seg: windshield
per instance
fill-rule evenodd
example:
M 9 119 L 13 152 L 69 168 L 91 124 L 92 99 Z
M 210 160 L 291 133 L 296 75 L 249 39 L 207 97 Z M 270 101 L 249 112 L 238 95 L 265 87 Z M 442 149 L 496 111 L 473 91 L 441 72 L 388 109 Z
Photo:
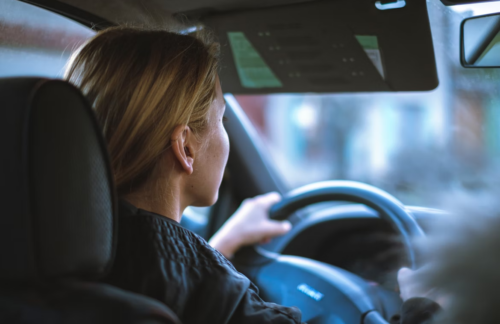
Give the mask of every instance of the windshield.
M 496 165 L 500 155 L 500 69 L 466 69 L 461 66 L 459 56 L 460 24 L 464 18 L 500 11 L 500 2 L 446 7 L 438 0 L 427 0 L 440 83 L 436 90 L 428 92 L 396 93 L 299 94 L 280 94 L 256 96 L 235 96 L 262 137 L 271 161 L 290 189 L 317 181 L 339 179 L 360 181 L 374 185 L 388 191 L 407 205 L 438 206 L 441 193 L 465 189 L 479 190 L 485 187 L 492 175 L 497 174 Z

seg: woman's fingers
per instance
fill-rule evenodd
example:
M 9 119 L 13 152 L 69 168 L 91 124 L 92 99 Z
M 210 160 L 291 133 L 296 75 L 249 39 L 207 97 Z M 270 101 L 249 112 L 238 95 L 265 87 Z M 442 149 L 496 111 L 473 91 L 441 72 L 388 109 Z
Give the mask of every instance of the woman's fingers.
M 255 207 L 255 212 L 253 216 L 253 226 L 255 226 L 255 233 L 259 236 L 264 237 L 264 240 L 283 235 L 290 231 L 292 227 L 291 223 L 288 221 L 277 221 L 269 219 L 269 215 L 268 213 L 271 207 L 280 201 L 281 201 L 281 195 L 276 192 L 271 192 L 267 194 L 255 197 L 255 203 L 260 205 L 261 210 Z
M 434 289 L 424 286 L 419 278 L 422 274 L 422 268 L 414 271 L 408 268 L 401 268 L 398 272 L 398 280 L 400 291 L 401 298 L 405 301 L 411 298 L 418 297 L 424 297 L 432 299 L 437 302 L 437 296 L 434 296 Z
M 291 223 L 288 221 L 279 221 L 267 220 L 261 227 L 262 235 L 270 238 L 283 235 L 290 231 L 292 227 Z
M 267 213 L 273 205 L 279 202 L 282 198 L 280 194 L 276 192 L 271 192 L 266 194 L 257 196 L 252 199 L 255 203 L 260 205 Z
M 279 236 L 281 236 L 287 233 L 292 229 L 292 224 L 288 221 L 273 221 L 269 220 L 266 225 L 262 227 L 262 231 L 261 235 L 265 236 L 264 237 L 260 242 L 260 244 L 266 244 L 270 242 L 272 238 Z
M 411 269 L 404 267 L 398 271 L 398 282 L 405 281 L 405 282 L 412 276 L 413 272 Z
M 401 268 L 398 272 L 397 278 L 400 289 L 400 293 L 401 297 L 404 301 L 412 297 L 414 297 L 412 291 L 412 287 L 413 285 L 411 281 L 411 277 L 413 273 L 412 269 L 406 268 Z
M 241 246 L 256 244 L 268 241 L 274 237 L 286 234 L 292 227 L 291 223 L 287 221 L 277 221 L 269 219 L 269 209 L 281 200 L 281 195 L 275 191 L 267 194 L 258 196 L 245 200 L 240 207 L 209 241 L 210 244 L 227 256 L 234 254 Z

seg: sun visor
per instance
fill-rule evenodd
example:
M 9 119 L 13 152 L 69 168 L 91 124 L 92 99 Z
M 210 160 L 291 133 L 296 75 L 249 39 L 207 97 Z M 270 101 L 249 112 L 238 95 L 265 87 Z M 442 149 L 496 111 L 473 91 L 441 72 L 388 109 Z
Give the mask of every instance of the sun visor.
M 422 91 L 436 89 L 438 82 L 433 46 L 426 5 L 426 1 L 402 1 L 405 6 L 390 9 L 378 6 L 371 1 L 338 0 L 298 4 L 287 6 L 212 14 L 202 19 L 203 23 L 215 32 L 221 44 L 222 65 L 220 75 L 224 91 L 239 94 L 318 92 Z

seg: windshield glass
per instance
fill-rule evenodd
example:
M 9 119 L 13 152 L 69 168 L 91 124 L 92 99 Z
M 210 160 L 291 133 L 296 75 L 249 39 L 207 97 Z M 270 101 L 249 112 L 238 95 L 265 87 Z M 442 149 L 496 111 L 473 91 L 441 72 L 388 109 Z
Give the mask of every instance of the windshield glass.
M 460 36 L 460 24 L 464 18 L 500 11 L 500 2 L 446 7 L 438 0 L 427 0 L 440 83 L 437 89 L 429 92 L 394 93 L 304 94 L 280 94 L 256 96 L 235 96 L 262 137 L 271 161 L 290 189 L 317 181 L 337 179 L 355 180 L 371 184 L 386 190 L 408 205 L 438 206 L 440 193 L 464 189 L 481 190 L 491 176 L 496 173 L 495 166 L 500 156 L 500 69 L 465 69 L 460 64 L 459 52 Z

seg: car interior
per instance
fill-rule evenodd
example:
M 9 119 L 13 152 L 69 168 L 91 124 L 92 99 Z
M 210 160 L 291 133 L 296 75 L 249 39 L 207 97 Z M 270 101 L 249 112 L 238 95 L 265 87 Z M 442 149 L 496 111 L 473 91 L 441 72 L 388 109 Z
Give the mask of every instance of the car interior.
M 207 0 L 163 1 L 4 0 L 6 9 L 19 6 L 19 14 L 34 7 L 67 18 L 87 30 L 73 37 L 81 43 L 101 29 L 122 24 L 159 27 L 175 24 L 181 33 L 190 34 L 201 28 L 211 29 L 221 45 L 220 77 L 225 96 L 228 122 L 225 126 L 231 142 L 231 150 L 217 204 L 208 208 L 187 208 L 180 224 L 208 240 L 220 228 L 244 199 L 272 191 L 280 192 L 284 199 L 271 208 L 270 218 L 290 221 L 294 226 L 290 232 L 265 244 L 241 249 L 232 261 L 236 268 L 254 282 L 264 300 L 301 309 L 304 322 L 311 324 L 336 323 L 388 323 L 403 305 L 397 286 L 396 272 L 402 265 L 415 269 L 421 264 L 415 241 L 425 237 L 428 227 L 446 211 L 403 203 L 396 194 L 373 185 L 345 178 L 331 178 L 290 188 L 278 171 L 259 132 L 239 98 L 247 96 L 283 94 L 335 94 L 384 93 L 396 96 L 400 93 L 431 93 L 443 83 L 436 61 L 438 52 L 429 15 L 430 5 L 458 11 L 461 6 L 490 6 L 487 15 L 473 15 L 463 20 L 454 33 L 460 36 L 458 56 L 460 68 L 469 72 L 479 68 L 495 69 L 500 66 L 500 6 L 497 1 L 403 0 L 374 1 L 370 0 Z M 0 321 L 7 323 L 180 323 L 173 312 L 159 301 L 98 282 L 112 264 L 117 234 L 116 195 L 104 141 L 91 109 L 81 93 L 66 81 L 32 72 L 29 63 L 23 72 L 10 71 L 7 58 L 0 65 L 0 83 L 1 113 L 0 142 L 4 152 L 0 165 L 3 215 L 0 219 L 1 264 Z M 7 23 L 16 16 L 0 15 L 0 42 L 0 60 L 3 54 L 2 47 L 22 48 L 23 44 L 12 41 L 25 27 Z M 58 45 L 62 53 L 58 59 L 67 60 L 68 47 Z M 32 41 L 42 43 L 46 40 L 35 35 Z M 19 62 L 24 59 L 13 52 Z

